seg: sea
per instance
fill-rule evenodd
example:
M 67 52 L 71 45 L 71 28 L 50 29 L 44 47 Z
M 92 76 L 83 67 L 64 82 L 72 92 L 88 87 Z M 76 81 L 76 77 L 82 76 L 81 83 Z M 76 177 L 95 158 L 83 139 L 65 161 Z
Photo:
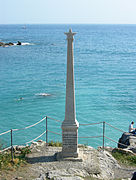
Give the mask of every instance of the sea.
M 13 42 L 15 46 L 4 47 L 0 47 L 0 134 L 11 129 L 20 129 L 12 132 L 13 140 L 13 145 L 22 145 L 36 138 L 46 140 L 46 133 L 39 137 L 46 129 L 46 120 L 30 128 L 26 128 L 36 123 L 47 116 L 53 119 L 47 118 L 48 130 L 48 141 L 61 141 L 61 122 L 65 117 L 66 74 L 67 58 L 67 40 L 64 32 L 68 32 L 70 28 L 76 33 L 73 44 L 74 50 L 74 68 L 75 90 L 76 112 L 76 118 L 79 123 L 78 136 L 78 143 L 91 146 L 95 148 L 104 144 L 106 146 L 117 147 L 117 143 L 123 132 L 127 132 L 129 124 L 132 120 L 136 123 L 136 25 L 131 25 L 81 24 L 20 24 L 16 25 L 0 25 L 0 42 Z M 10 146 L 11 136 L 11 131 L 0 136 L 0 140 L 4 147 Z M 23 44 L 21 46 L 17 45 L 18 40 Z M 103 132 L 105 137 L 103 140 Z

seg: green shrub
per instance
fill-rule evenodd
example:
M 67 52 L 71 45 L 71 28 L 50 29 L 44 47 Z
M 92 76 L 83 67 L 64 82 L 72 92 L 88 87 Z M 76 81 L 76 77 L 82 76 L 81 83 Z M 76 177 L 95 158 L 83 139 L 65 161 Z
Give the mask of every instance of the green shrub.
M 113 157 L 121 163 L 129 166 L 136 166 L 136 156 L 134 155 L 125 154 L 121 152 L 116 152 L 112 153 Z
M 62 143 L 57 141 L 57 142 L 50 141 L 48 144 L 49 146 L 58 147 L 62 147 Z
M 25 158 L 27 154 L 29 154 L 31 151 L 29 147 L 24 147 L 26 148 L 22 148 L 21 153 L 20 157 L 21 155 L 21 158 Z
M 11 155 L 8 153 L 4 153 L 0 154 L 0 169 L 4 168 L 2 167 L 7 167 L 8 165 L 11 161 Z
M 6 152 L 0 153 L 0 170 L 6 169 L 7 170 L 13 170 L 15 168 L 19 167 L 21 165 L 26 163 L 26 158 L 25 160 L 26 155 L 30 153 L 31 152 L 29 147 L 26 147 L 22 149 L 20 154 L 19 155 L 15 154 L 12 162 L 11 152 L 7 151 L 9 152 Z

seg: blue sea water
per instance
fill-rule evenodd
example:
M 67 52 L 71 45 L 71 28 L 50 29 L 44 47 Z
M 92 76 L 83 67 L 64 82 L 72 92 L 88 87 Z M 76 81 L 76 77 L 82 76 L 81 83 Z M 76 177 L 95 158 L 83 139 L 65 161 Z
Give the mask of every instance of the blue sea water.
M 67 41 L 64 32 L 68 32 L 70 27 L 76 33 L 74 43 L 74 59 L 76 112 L 77 120 L 82 124 L 100 122 L 105 121 L 116 127 L 128 132 L 128 125 L 132 120 L 136 122 L 136 25 L 24 25 L 9 25 L 0 25 L 0 41 L 17 43 L 20 40 L 23 44 L 22 46 L 0 47 L 0 133 L 13 128 L 22 128 L 35 123 L 47 115 L 58 120 L 64 120 L 65 112 L 65 92 L 67 49 Z M 45 121 L 36 126 L 26 130 L 13 132 L 13 144 L 22 144 L 33 139 L 45 131 Z M 79 126 L 79 136 L 83 137 L 92 136 L 98 136 L 102 135 L 103 129 L 103 124 L 89 126 Z M 102 138 L 79 138 L 79 143 L 88 144 L 94 147 L 102 146 Z M 106 125 L 105 135 L 117 142 L 122 133 Z M 61 124 L 52 120 L 48 120 L 48 129 L 55 132 L 61 133 Z M 49 140 L 61 141 L 61 136 L 50 133 L 48 133 Z M 0 136 L 8 145 L 10 142 L 10 133 Z M 117 144 L 105 138 L 105 145 L 115 147 Z M 42 93 L 46 93 L 52 96 L 39 96 Z M 41 139 L 45 140 L 45 134 Z M 19 100 L 20 96 L 24 99 Z

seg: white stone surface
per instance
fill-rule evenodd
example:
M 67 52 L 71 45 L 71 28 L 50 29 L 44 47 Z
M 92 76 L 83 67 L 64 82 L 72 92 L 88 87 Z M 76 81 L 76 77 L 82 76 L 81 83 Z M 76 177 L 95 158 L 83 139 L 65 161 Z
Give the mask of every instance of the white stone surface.
M 60 147 L 54 147 L 46 146 L 46 142 L 45 141 L 44 146 L 39 146 L 40 144 L 39 142 L 37 147 L 38 151 L 35 151 L 35 148 L 31 149 L 31 153 L 27 155 L 28 162 L 32 165 L 29 169 L 29 174 L 32 174 L 33 178 L 35 176 L 36 180 L 42 180 L 46 178 L 48 179 L 50 178 L 58 180 L 59 179 L 64 180 L 69 178 L 70 179 L 74 180 L 79 179 L 80 176 L 82 180 L 83 179 L 88 179 L 93 177 L 97 179 L 109 180 L 110 179 L 121 179 L 123 178 L 127 180 L 132 177 L 132 175 L 135 171 L 135 167 L 131 167 L 119 165 L 117 161 L 111 156 L 111 154 L 106 151 L 101 150 L 97 150 L 91 147 L 80 145 L 79 149 L 79 153 L 82 157 L 83 162 L 75 161 L 56 161 L 56 154 L 57 152 L 61 152 L 62 148 Z

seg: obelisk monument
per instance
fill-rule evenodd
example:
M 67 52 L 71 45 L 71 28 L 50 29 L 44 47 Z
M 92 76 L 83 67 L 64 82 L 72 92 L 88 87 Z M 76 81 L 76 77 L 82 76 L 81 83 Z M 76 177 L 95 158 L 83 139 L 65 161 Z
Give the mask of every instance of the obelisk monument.
M 65 33 L 66 36 L 67 34 L 67 72 L 66 89 L 66 93 L 65 112 L 65 119 L 62 124 L 62 154 L 61 154 L 63 158 L 71 157 L 76 158 L 78 157 L 78 130 L 79 124 L 77 120 L 76 121 L 75 104 L 75 98 L 74 79 L 74 67 L 73 48 L 73 42 L 74 38 L 72 37 L 77 33 L 73 33 L 71 29 L 70 29 L 68 33 Z

